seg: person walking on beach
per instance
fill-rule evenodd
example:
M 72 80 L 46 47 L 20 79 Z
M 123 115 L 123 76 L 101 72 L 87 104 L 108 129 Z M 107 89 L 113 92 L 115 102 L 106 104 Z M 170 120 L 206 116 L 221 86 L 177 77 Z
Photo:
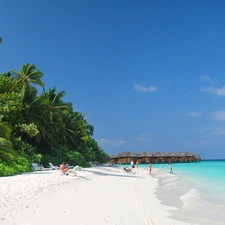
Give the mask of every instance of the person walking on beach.
M 136 167 L 138 170 L 139 163 L 137 159 L 136 163 Z
M 152 164 L 150 162 L 149 167 L 149 173 L 151 176 L 152 168 Z

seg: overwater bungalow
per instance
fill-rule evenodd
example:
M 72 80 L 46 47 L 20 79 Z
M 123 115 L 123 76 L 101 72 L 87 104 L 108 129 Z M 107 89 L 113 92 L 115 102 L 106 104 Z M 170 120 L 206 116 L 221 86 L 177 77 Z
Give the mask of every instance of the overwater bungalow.
M 136 156 L 136 161 L 138 161 L 140 163 L 150 163 L 150 162 L 152 155 L 151 153 L 147 152 L 139 152 L 141 153 L 137 153 Z
M 152 153 L 151 163 L 165 163 L 165 153 L 161 152 L 156 152 Z
M 178 152 L 176 153 L 177 155 L 177 162 L 187 162 L 187 160 L 186 153 L 184 152 Z
M 190 152 L 165 152 L 167 153 L 161 152 L 153 152 L 152 154 L 149 152 L 142 152 L 138 153 L 128 152 L 124 152 L 122 153 L 116 154 L 110 157 L 110 163 L 129 164 L 133 159 L 136 163 L 137 159 L 139 163 L 154 163 L 152 164 L 159 163 L 174 163 L 195 162 L 199 162 L 201 159 L 199 154 L 194 154 Z
M 198 154 L 194 154 L 194 161 L 197 162 L 201 161 L 200 155 Z
M 166 151 L 165 156 L 166 163 L 173 163 L 177 161 L 177 153 L 175 152 L 167 152 Z
M 115 157 L 115 155 L 113 157 L 115 161 L 113 162 L 116 162 L 120 164 L 123 163 L 121 164 L 126 164 L 131 162 L 132 159 L 133 161 L 135 157 L 136 159 L 136 153 L 130 152 L 124 152 L 116 155 L 118 157 Z

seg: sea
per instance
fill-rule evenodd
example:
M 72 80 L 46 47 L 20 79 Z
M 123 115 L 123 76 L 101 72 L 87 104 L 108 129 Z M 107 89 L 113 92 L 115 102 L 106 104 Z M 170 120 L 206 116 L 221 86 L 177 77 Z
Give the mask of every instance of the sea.
M 152 168 L 157 168 L 152 175 L 158 179 L 159 185 L 155 193 L 161 203 L 172 207 L 171 211 L 171 218 L 182 221 L 186 221 L 195 225 L 225 225 L 225 160 L 202 160 L 201 162 L 189 163 L 172 163 L 173 175 L 170 171 L 168 164 L 152 164 Z M 139 167 L 143 167 L 147 169 L 147 165 L 140 164 Z

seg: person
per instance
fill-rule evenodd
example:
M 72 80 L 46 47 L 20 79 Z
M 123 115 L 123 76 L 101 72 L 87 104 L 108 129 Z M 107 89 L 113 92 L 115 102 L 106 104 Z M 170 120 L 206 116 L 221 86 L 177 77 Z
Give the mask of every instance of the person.
M 137 159 L 136 163 L 136 167 L 138 170 L 139 163 Z
M 172 165 L 170 164 L 168 164 L 169 170 L 170 168 L 170 173 L 173 174 L 173 172 Z
M 152 170 L 152 164 L 150 162 L 149 167 L 149 174 L 151 174 Z
M 65 168 L 65 162 L 61 162 L 63 163 L 60 165 L 60 170 L 64 173 L 66 173 L 68 170 L 68 168 Z
M 134 168 L 134 163 L 132 159 L 131 161 L 130 165 L 131 163 L 131 168 Z
M 124 169 L 128 174 L 128 172 L 132 172 L 131 168 L 124 168 Z

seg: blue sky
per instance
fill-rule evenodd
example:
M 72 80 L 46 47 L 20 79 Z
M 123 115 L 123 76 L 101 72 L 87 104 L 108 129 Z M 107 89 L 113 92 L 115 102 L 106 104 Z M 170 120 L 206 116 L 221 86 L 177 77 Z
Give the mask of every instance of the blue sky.
M 225 158 L 225 2 L 221 0 L 169 1 L 165 0 L 131 1 L 72 1 L 42 0 L 36 1 L 20 0 L 19 5 L 17 0 L 2 0 L 0 10 L 0 34 L 3 38 L 3 43 L 0 47 L 0 72 L 19 69 L 21 65 L 29 62 L 33 63 L 45 74 L 43 80 L 48 88 L 56 86 L 58 91 L 66 90 L 65 100 L 73 103 L 73 107 L 87 116 L 87 121 L 95 126 L 95 138 L 107 153 L 112 154 L 124 151 L 132 151 L 136 152 L 145 151 L 188 151 L 201 154 L 202 158 Z

